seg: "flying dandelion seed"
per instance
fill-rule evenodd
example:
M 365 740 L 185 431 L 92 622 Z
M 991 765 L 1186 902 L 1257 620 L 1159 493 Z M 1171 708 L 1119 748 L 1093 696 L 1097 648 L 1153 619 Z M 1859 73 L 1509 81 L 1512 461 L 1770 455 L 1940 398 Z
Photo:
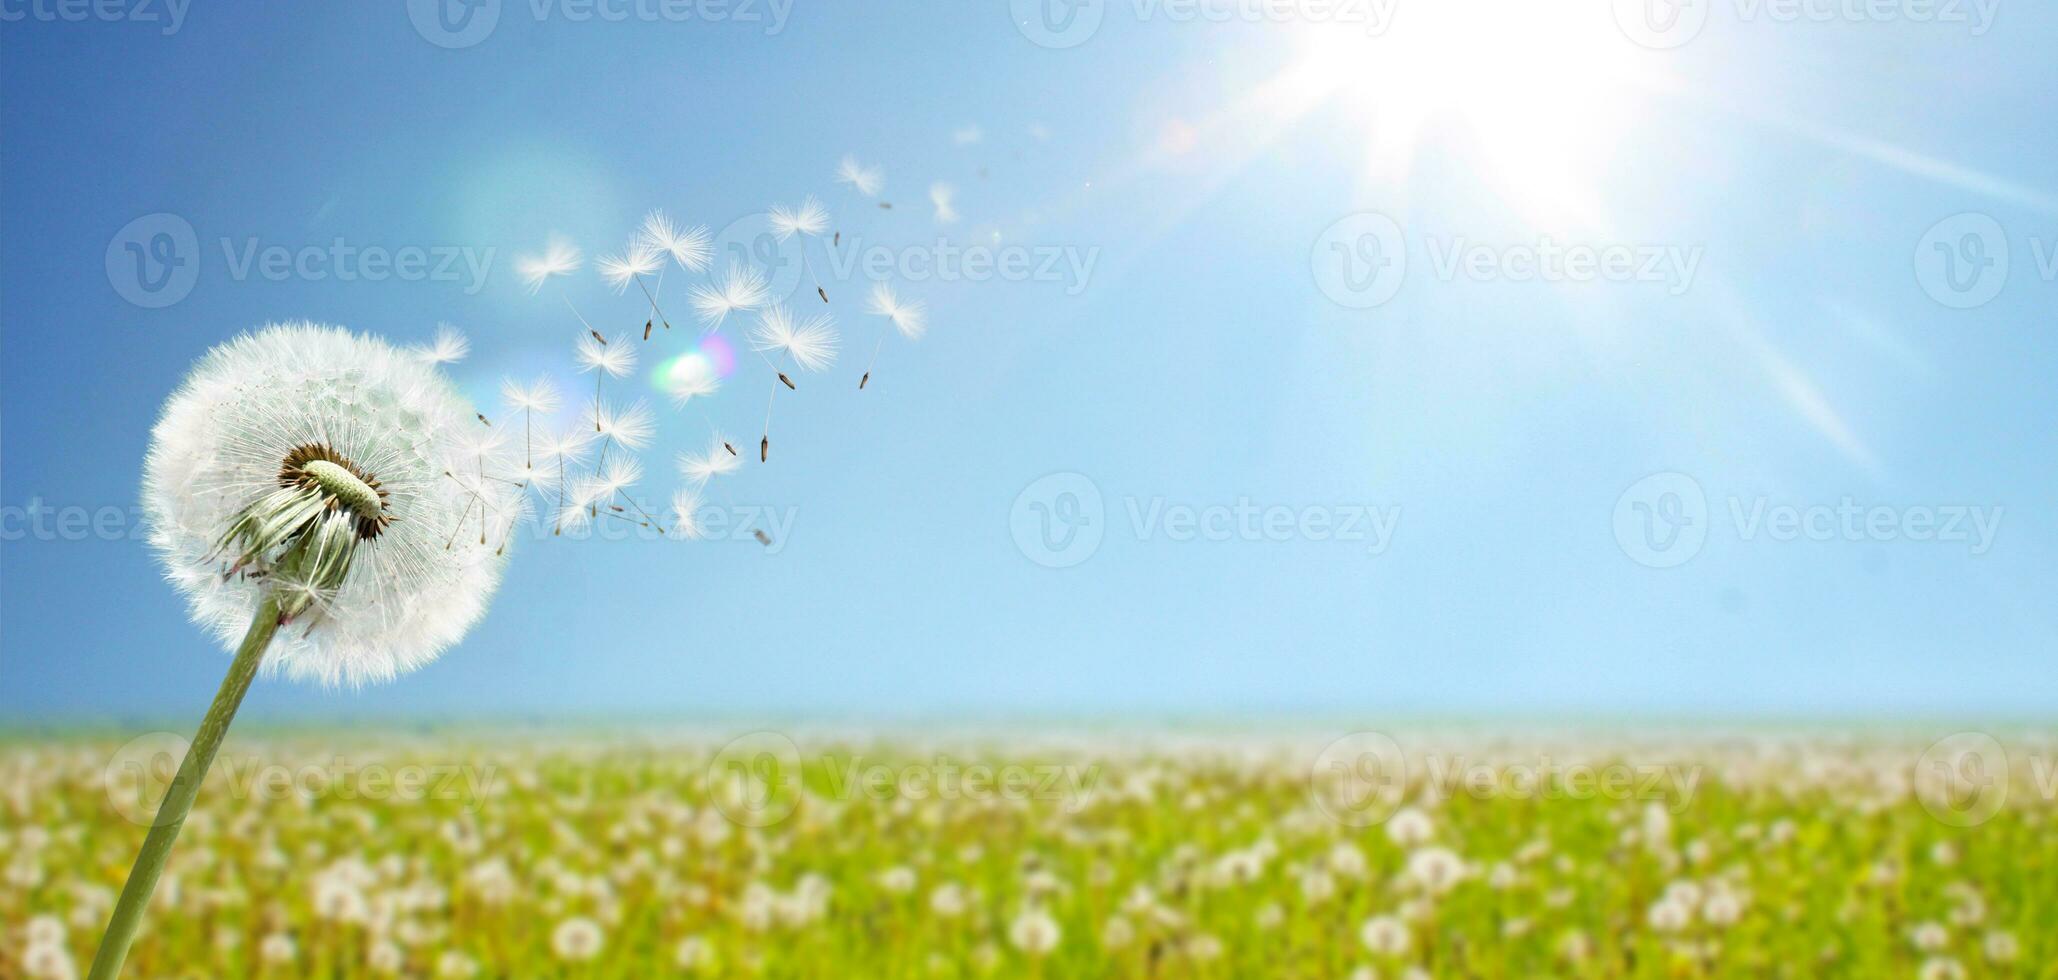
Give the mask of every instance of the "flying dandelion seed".
M 837 345 L 837 337 L 832 319 L 826 314 L 816 314 L 797 322 L 783 305 L 775 304 L 763 312 L 751 336 L 753 348 L 774 372 L 775 378 L 768 403 L 764 434 L 761 440 L 761 462 L 768 461 L 770 423 L 779 385 L 796 390 L 796 384 L 767 354 L 776 352 L 782 359 L 788 360 L 799 370 L 819 372 L 833 363 Z
M 945 182 L 935 182 L 929 187 L 929 197 L 934 209 L 934 220 L 940 224 L 951 224 L 959 220 L 959 215 L 954 206 L 956 191 L 955 187 Z
M 878 167 L 861 165 L 854 155 L 845 154 L 840 161 L 834 178 L 837 183 L 849 186 L 865 197 L 876 198 L 883 188 L 883 173 Z
M 712 260 L 713 246 L 711 234 L 705 226 L 697 225 L 683 229 L 676 227 L 663 210 L 653 210 L 645 218 L 639 230 L 638 241 L 644 247 L 667 255 L 683 269 L 693 272 L 705 272 Z
M 540 377 L 525 387 L 511 378 L 504 378 L 501 391 L 503 399 L 510 407 L 522 413 L 524 422 L 524 469 L 534 471 L 533 435 L 533 417 L 538 414 L 549 415 L 557 411 L 560 404 L 560 395 L 554 384 L 547 377 Z
M 887 319 L 887 324 L 882 326 L 871 359 L 861 377 L 859 389 L 864 390 L 889 329 L 896 330 L 909 341 L 917 340 L 925 333 L 927 326 L 925 305 L 919 302 L 907 302 L 899 299 L 888 283 L 876 283 L 868 302 L 867 313 Z
M 577 248 L 560 239 L 552 238 L 542 253 L 518 257 L 516 263 L 517 275 L 526 283 L 532 296 L 538 293 L 548 280 L 569 275 L 582 266 L 582 256 Z M 589 333 L 598 333 L 593 326 L 571 301 L 568 296 L 560 296 L 566 307 Z
M 426 363 L 441 366 L 461 361 L 469 354 L 470 346 L 468 340 L 461 331 L 447 323 L 439 324 L 434 340 L 429 345 L 419 345 L 408 348 L 408 352 Z
M 735 472 L 741 465 L 732 447 L 717 430 L 711 436 L 707 450 L 702 454 L 681 453 L 677 458 L 678 469 L 682 477 L 699 485 L 704 485 L 714 478 Z
M 674 530 L 684 540 L 696 540 L 702 537 L 703 531 L 698 515 L 702 502 L 698 492 L 690 488 L 681 488 L 674 493 L 671 503 L 671 514 Z
M 575 350 L 580 372 L 592 372 L 595 377 L 595 388 L 593 400 L 593 414 L 597 421 L 602 391 L 602 384 L 606 377 L 624 378 L 634 370 L 636 355 L 633 348 L 619 341 L 612 343 L 596 331 L 590 330 L 578 339 Z
M 670 326 L 644 277 L 662 271 L 664 253 L 648 244 L 642 237 L 637 237 L 623 252 L 603 256 L 596 262 L 603 277 L 618 294 L 623 293 L 631 282 L 635 283 L 651 306 L 651 317 L 647 319 L 643 331 L 643 339 L 648 341 L 655 323 L 662 322 L 667 330 Z
M 776 204 L 769 210 L 769 218 L 776 240 L 783 243 L 796 234 L 801 236 L 800 250 L 804 270 L 814 285 L 818 295 L 825 304 L 829 301 L 826 292 L 812 270 L 807 247 L 808 240 L 817 238 L 828 229 L 830 219 L 827 211 L 814 195 L 808 195 L 799 206 L 791 208 Z
M 695 351 L 676 358 L 663 370 L 662 385 L 675 407 L 684 408 L 695 397 L 711 397 L 719 391 L 720 381 L 710 359 Z
M 752 267 L 733 263 L 717 281 L 696 286 L 692 289 L 691 301 L 707 330 L 717 330 L 731 313 L 754 310 L 769 300 L 769 287 L 764 275 Z

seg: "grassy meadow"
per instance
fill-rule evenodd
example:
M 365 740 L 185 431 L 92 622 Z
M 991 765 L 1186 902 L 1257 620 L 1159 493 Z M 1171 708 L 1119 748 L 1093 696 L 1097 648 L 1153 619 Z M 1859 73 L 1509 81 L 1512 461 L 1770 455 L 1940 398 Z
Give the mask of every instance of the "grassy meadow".
M 1292 977 L 2045 977 L 2057 975 L 2058 835 L 2052 824 L 2051 743 L 2040 736 L 1879 732 L 1609 733 L 1443 729 L 1363 735 L 1251 733 L 954 734 L 515 731 L 284 733 L 255 727 L 232 735 L 183 834 L 125 974 L 132 977 Z M 173 735 L 13 735 L 0 742 L 0 978 L 81 976 L 182 745 Z

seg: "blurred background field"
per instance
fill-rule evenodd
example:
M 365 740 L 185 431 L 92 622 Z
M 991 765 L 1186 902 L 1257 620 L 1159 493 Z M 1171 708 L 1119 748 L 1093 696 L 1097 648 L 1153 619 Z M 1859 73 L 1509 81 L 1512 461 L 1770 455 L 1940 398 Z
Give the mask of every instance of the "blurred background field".
M 2053 741 L 2037 732 L 1482 729 L 1457 725 L 1385 732 L 1131 729 L 1070 735 L 990 730 L 918 737 L 890 731 L 253 730 L 232 736 L 187 827 L 130 964 L 133 976 L 761 976 L 770 977 L 2051 976 L 2058 836 L 2052 832 Z M 0 744 L 0 920 L 8 924 L 0 977 L 63 977 L 80 973 L 183 743 L 173 734 L 14 734 Z

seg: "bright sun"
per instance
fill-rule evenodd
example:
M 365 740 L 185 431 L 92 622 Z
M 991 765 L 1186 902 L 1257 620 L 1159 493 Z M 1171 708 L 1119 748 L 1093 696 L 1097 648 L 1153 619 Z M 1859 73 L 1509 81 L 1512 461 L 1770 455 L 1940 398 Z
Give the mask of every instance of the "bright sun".
M 1638 93 L 1634 84 L 1635 49 L 1607 17 L 1608 5 L 1446 0 L 1434 4 L 1393 6 L 1395 17 L 1377 34 L 1356 23 L 1314 23 L 1303 28 L 1296 64 L 1275 81 L 1277 93 L 1304 109 L 1333 95 L 1362 114 L 1370 132 L 1369 165 L 1383 178 L 1404 175 L 1425 125 L 1456 123 L 1469 131 L 1481 171 L 1516 205 L 1534 216 L 1591 217 L 1591 173 L 1612 155 Z

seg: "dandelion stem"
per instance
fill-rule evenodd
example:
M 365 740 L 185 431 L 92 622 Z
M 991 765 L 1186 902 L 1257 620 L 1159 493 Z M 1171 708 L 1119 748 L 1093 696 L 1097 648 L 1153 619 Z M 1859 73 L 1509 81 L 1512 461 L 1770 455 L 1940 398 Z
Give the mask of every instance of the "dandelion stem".
M 205 776 L 280 623 L 281 609 L 275 597 L 268 595 L 260 604 L 219 690 L 202 721 L 164 797 L 113 912 L 89 973 L 89 980 L 113 980 L 118 976 L 142 917 Z

